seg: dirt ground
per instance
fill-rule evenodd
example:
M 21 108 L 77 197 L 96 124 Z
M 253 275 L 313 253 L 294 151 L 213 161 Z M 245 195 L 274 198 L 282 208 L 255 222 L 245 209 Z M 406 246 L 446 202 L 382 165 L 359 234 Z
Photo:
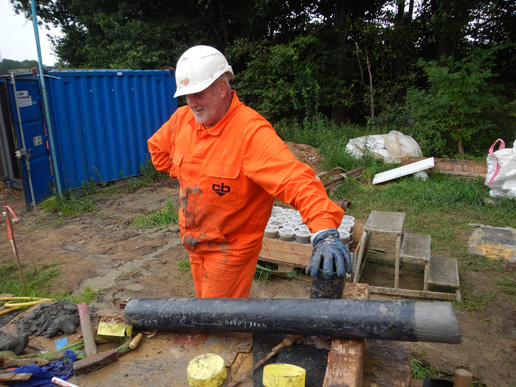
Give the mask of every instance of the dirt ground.
M 144 187 L 134 191 L 121 187 L 118 193 L 106 196 L 95 203 L 95 211 L 59 223 L 56 215 L 46 213 L 39 209 L 27 212 L 21 197 L 7 195 L 8 204 L 12 206 L 21 220 L 14 225 L 14 233 L 20 258 L 26 271 L 53 265 L 60 273 L 49 285 L 48 293 L 69 292 L 80 292 L 88 286 L 98 292 L 98 306 L 119 309 L 119 305 L 129 298 L 160 297 L 195 297 L 195 292 L 190 273 L 184 270 L 184 264 L 188 257 L 180 242 L 178 228 L 174 226 L 151 229 L 140 229 L 128 227 L 132 219 L 164 207 L 168 199 L 178 200 L 177 182 L 168 180 L 160 183 Z M 433 367 L 437 367 L 443 376 L 453 375 L 455 369 L 460 367 L 470 369 L 477 381 L 488 386 L 516 386 L 516 313 L 513 303 L 510 307 L 494 299 L 482 311 L 457 311 L 463 335 L 463 342 L 458 345 L 426 343 L 411 344 L 412 354 Z M 279 297 L 286 298 L 308 298 L 310 290 L 310 279 L 301 275 L 292 280 L 273 278 L 266 281 L 255 280 L 251 292 L 251 297 L 260 298 Z M 14 264 L 14 256 L 7 237 L 6 229 L 3 224 L 0 228 L 0 265 Z M 295 152 L 299 158 L 317 170 L 320 166 L 317 151 L 306 147 Z M 465 273 L 468 282 L 489 284 L 488 273 Z M 373 267 L 367 278 L 385 276 L 390 283 L 392 274 Z

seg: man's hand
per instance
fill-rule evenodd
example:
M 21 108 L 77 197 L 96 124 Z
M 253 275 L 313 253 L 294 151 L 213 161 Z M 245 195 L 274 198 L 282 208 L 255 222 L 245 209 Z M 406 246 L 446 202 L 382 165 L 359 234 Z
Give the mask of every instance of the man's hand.
M 339 237 L 339 232 L 335 229 L 327 229 L 318 233 L 313 240 L 313 248 L 312 255 L 306 270 L 307 275 L 317 276 L 322 264 L 322 272 L 324 277 L 328 279 L 333 277 L 335 272 L 339 277 L 343 277 L 346 272 L 351 274 L 353 272 L 350 253 L 348 248 L 343 244 Z

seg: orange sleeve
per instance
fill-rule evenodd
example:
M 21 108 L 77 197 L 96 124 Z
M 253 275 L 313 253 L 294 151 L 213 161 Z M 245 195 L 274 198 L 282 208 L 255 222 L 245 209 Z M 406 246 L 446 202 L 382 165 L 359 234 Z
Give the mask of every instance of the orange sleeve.
M 258 184 L 270 194 L 295 208 L 301 213 L 304 223 L 309 227 L 311 232 L 338 227 L 344 214 L 344 210 L 329 199 L 323 185 L 317 177 L 311 167 L 298 161 L 268 122 L 265 121 L 255 129 L 249 131 L 245 141 L 246 149 L 244 167 L 247 176 Z
M 171 156 L 173 153 L 173 134 L 175 125 L 174 124 L 176 120 L 176 114 L 174 113 L 170 119 L 147 141 L 152 163 L 157 170 L 161 172 L 168 172 L 172 178 L 175 177 L 175 170 L 173 165 Z

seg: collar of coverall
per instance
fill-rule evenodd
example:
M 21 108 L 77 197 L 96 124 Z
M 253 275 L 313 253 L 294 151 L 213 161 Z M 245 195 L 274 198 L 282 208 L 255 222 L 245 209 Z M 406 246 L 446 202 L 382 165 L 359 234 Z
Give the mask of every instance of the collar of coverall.
M 237 108 L 240 103 L 239 99 L 234 90 L 232 90 L 232 101 L 230 106 L 227 112 L 219 122 L 213 126 L 209 128 L 206 127 L 202 124 L 197 123 L 192 113 L 192 117 L 190 121 L 190 125 L 195 129 L 209 135 L 216 136 L 219 134 L 224 127 L 230 120 L 236 112 Z

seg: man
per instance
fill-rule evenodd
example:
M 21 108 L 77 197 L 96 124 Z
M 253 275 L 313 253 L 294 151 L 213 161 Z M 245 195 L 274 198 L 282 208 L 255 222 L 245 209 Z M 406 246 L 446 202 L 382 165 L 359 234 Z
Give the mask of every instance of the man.
M 196 46 L 187 50 L 179 59 L 176 71 L 177 90 L 174 97 L 186 96 L 187 105 L 176 110 L 171 117 L 148 141 L 152 161 L 157 170 L 170 173 L 171 178 L 177 177 L 180 183 L 181 208 L 179 212 L 179 224 L 183 246 L 188 250 L 197 297 L 209 298 L 248 297 L 251 287 L 266 224 L 270 216 L 275 197 L 299 210 L 312 233 L 313 253 L 306 272 L 316 277 L 321 269 L 326 278 L 331 278 L 335 271 L 340 277 L 352 271 L 349 251 L 340 240 L 336 227 L 340 224 L 344 211 L 328 198 L 323 186 L 309 166 L 298 161 L 265 118 L 239 101 L 229 82 L 234 77 L 232 69 L 223 55 L 211 46 Z

